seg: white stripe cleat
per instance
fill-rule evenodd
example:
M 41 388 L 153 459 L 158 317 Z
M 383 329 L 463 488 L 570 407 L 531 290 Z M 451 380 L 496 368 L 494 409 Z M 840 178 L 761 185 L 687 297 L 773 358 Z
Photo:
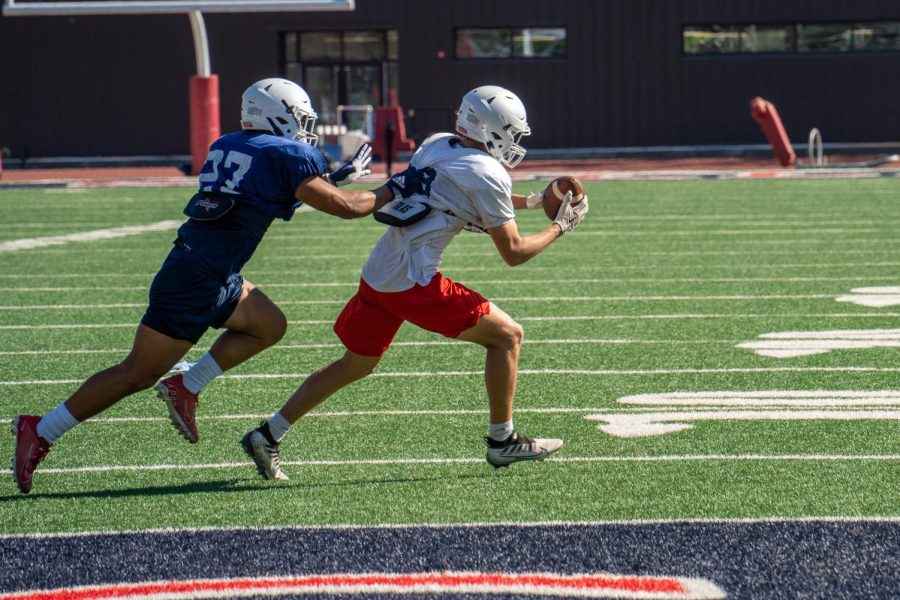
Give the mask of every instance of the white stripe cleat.
M 260 427 L 249 432 L 242 438 L 240 444 L 244 451 L 254 462 L 258 472 L 265 480 L 289 480 L 288 476 L 280 469 L 280 444 L 274 439 L 269 431 L 267 422 L 263 422 Z
M 487 462 L 496 468 L 506 467 L 515 462 L 534 460 L 543 460 L 551 454 L 559 450 L 563 446 L 563 441 L 559 439 L 549 439 L 529 438 L 514 431 L 506 440 L 498 441 L 486 437 L 488 448 L 486 458 Z

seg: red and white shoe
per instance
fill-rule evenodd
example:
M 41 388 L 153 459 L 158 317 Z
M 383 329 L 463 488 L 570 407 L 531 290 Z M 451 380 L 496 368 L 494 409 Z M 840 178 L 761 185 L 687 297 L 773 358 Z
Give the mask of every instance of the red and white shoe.
M 167 405 L 171 422 L 178 432 L 190 443 L 197 443 L 199 435 L 195 419 L 196 408 L 198 403 L 198 397 L 183 386 L 183 375 L 179 374 L 160 381 L 156 387 L 158 395 Z
M 41 416 L 21 415 L 12 420 L 12 431 L 15 436 L 16 440 L 12 466 L 17 485 L 22 494 L 28 494 L 32 488 L 32 476 L 38 465 L 44 458 L 51 448 L 51 444 L 38 435 L 36 428 Z

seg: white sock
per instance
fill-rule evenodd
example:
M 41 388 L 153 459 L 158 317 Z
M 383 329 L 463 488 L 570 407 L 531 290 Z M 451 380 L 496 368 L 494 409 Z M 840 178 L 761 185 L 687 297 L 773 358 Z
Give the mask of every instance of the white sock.
M 514 432 L 513 421 L 512 420 L 502 423 L 490 423 L 488 437 L 496 441 L 502 441 L 508 438 Z
M 183 375 L 183 383 L 186 389 L 196 395 L 212 381 L 223 372 L 211 354 L 208 352 Z
M 273 438 L 279 443 L 285 436 L 292 424 L 286 420 L 280 412 L 276 412 L 268 421 L 269 430 Z
M 69 430 L 80 423 L 71 413 L 67 408 L 63 402 L 49 413 L 42 418 L 38 423 L 36 428 L 38 435 L 51 444 Z

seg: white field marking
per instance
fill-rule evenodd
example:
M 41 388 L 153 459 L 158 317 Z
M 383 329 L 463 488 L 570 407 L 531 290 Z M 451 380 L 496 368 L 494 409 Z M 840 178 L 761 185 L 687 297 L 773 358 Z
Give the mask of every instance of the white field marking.
M 737 367 L 733 368 L 683 368 L 661 369 L 603 369 L 599 370 L 577 369 L 522 369 L 517 372 L 520 376 L 542 375 L 623 376 L 687 375 L 698 374 L 750 374 L 787 372 L 792 373 L 900 373 L 900 367 L 758 367 L 746 368 Z M 374 378 L 389 377 L 410 377 L 414 378 L 437 377 L 483 377 L 483 369 L 470 371 L 396 371 L 376 372 L 368 376 Z M 262 380 L 281 379 L 300 380 L 306 378 L 310 373 L 248 373 L 244 374 L 222 375 L 218 379 L 249 380 Z M 56 380 L 15 380 L 0 381 L 0 386 L 45 385 L 65 385 L 82 383 L 84 379 L 60 379 Z
M 721 295 L 699 296 L 686 295 L 664 296 L 523 296 L 494 297 L 494 301 L 501 302 L 616 302 L 669 301 L 733 301 L 756 300 L 789 300 L 834 298 L 832 294 L 774 294 L 770 295 Z M 145 308 L 147 303 L 121 303 L 117 304 L 68 304 L 46 305 L 0 305 L 0 310 L 13 311 L 42 310 L 59 310 Z M 276 304 L 285 306 L 296 305 L 345 305 L 347 300 L 342 298 L 326 300 L 277 300 Z
M 780 455 L 746 454 L 739 455 L 717 454 L 697 455 L 621 456 L 583 456 L 579 457 L 551 456 L 545 461 L 565 463 L 590 463 L 595 462 L 614 463 L 691 462 L 764 461 L 900 461 L 900 454 L 869 455 L 786 454 Z M 40 473 L 46 474 L 132 472 L 227 469 L 246 468 L 254 466 L 252 462 L 235 462 L 184 464 L 117 465 L 103 465 L 76 467 L 55 467 L 41 468 Z M 419 465 L 431 465 L 484 464 L 484 458 L 458 458 L 435 457 L 431 458 L 405 458 L 281 461 L 282 466 L 315 467 Z
M 0 243 L 0 252 L 26 250 L 56 245 L 61 245 L 76 242 L 90 242 L 125 237 L 150 232 L 168 231 L 179 227 L 184 221 L 166 220 L 148 225 L 136 226 L 128 226 L 96 230 L 62 235 L 20 239 Z
M 517 317 L 516 321 L 546 321 L 550 322 L 581 321 L 644 320 L 714 319 L 785 318 L 891 318 L 900 317 L 900 313 L 892 312 L 890 313 L 768 313 L 750 314 L 746 313 L 724 314 L 659 314 L 613 315 L 552 316 Z M 43 324 L 21 325 L 0 325 L 0 330 L 45 330 L 136 328 L 138 323 L 85 323 L 81 324 Z M 333 325 L 334 320 L 328 319 L 320 320 L 289 320 L 288 325 Z
M 392 409 L 348 411 L 314 411 L 305 415 L 304 418 L 349 418 L 353 417 L 456 416 L 486 416 L 490 412 L 486 409 Z M 124 416 L 120 417 L 94 417 L 83 422 L 85 424 L 107 425 L 112 424 L 135 423 L 170 423 L 169 417 L 151 417 Z M 578 414 L 596 412 L 606 409 L 600 408 L 549 407 L 545 408 L 516 408 L 516 413 L 553 414 Z M 247 414 L 198 415 L 196 420 L 205 422 L 267 419 L 273 415 L 269 413 Z M 0 422 L 10 421 L 13 417 L 0 417 Z M 632 411 L 645 409 L 629 409 Z
M 783 421 L 812 420 L 900 420 L 900 410 L 880 410 L 865 407 L 900 407 L 900 391 L 889 390 L 877 391 L 774 390 L 770 391 L 729 391 L 644 394 L 619 398 L 618 404 L 653 406 L 657 412 L 632 413 L 628 414 L 614 413 L 588 414 L 584 419 L 602 422 L 597 429 L 615 437 L 632 438 L 664 435 L 693 428 L 692 421 L 772 420 Z M 773 408 L 784 408 L 793 410 L 770 410 Z M 685 411 L 684 406 L 693 409 Z
M 887 348 L 900 347 L 900 329 L 873 329 L 871 330 L 836 330 L 805 332 L 782 332 L 762 334 L 759 341 L 739 343 L 736 347 L 752 350 L 759 355 L 775 358 L 789 358 L 826 353 L 833 350 Z
M 575 528 L 606 526 L 648 526 L 690 524 L 729 524 L 734 525 L 751 524 L 820 523 L 840 524 L 873 523 L 900 523 L 900 516 L 885 515 L 881 516 L 831 516 L 712 518 L 708 517 L 692 518 L 601 520 L 591 521 L 546 521 L 524 522 L 520 521 L 421 523 L 387 523 L 320 525 L 220 526 L 211 526 L 176 528 L 169 527 L 150 529 L 120 530 L 98 530 L 61 532 L 0 533 L 0 540 L 11 539 L 39 539 L 76 538 L 92 536 L 117 536 L 169 535 L 191 533 L 250 531 L 313 531 L 386 529 L 503 528 L 544 528 L 548 527 Z
M 704 250 L 682 251 L 642 251 L 633 253 L 638 256 L 663 256 L 667 257 L 676 256 L 741 256 L 772 255 L 785 255 L 812 254 L 818 256 L 823 255 L 830 256 L 884 254 L 888 253 L 893 254 L 894 250 L 887 252 L 882 249 L 875 250 L 855 249 L 824 250 L 820 249 L 800 250 L 795 249 L 775 250 L 757 250 L 752 248 L 747 250 Z
M 869 287 L 853 288 L 850 294 L 838 296 L 836 302 L 845 302 L 873 308 L 879 308 L 900 305 L 900 287 L 896 286 L 887 286 L 885 287 Z
M 460 416 L 484 416 L 489 414 L 488 409 L 376 409 L 351 411 L 315 411 L 304 415 L 304 419 L 313 418 L 393 417 Z M 598 413 L 609 409 L 603 407 L 532 407 L 520 408 L 516 407 L 515 412 L 525 414 L 560 415 Z M 83 423 L 89 425 L 115 425 L 133 423 L 170 423 L 170 417 L 154 416 L 136 416 L 104 417 L 93 417 Z M 196 420 L 204 422 L 229 421 L 257 421 L 261 419 L 267 419 L 273 415 L 269 413 L 198 415 Z M 646 414 L 659 411 L 659 406 L 647 407 L 618 408 L 617 415 Z M 887 399 L 880 404 L 875 400 L 866 402 L 860 399 L 861 404 L 849 404 L 840 406 L 870 406 L 885 405 L 892 406 L 900 404 Z M 687 415 L 695 407 L 686 404 L 687 408 L 676 407 L 673 403 L 673 415 Z M 0 422 L 11 421 L 14 415 L 0 417 Z M 723 408 L 722 403 L 710 403 L 710 408 Z
M 693 428 L 695 426 L 684 421 L 774 420 L 779 421 L 811 420 L 900 420 L 900 410 L 862 410 L 858 411 L 844 410 L 776 410 L 772 411 L 756 410 L 724 410 L 615 414 L 610 413 L 585 415 L 585 419 L 603 422 L 597 428 L 614 437 L 631 438 L 663 435 Z
M 759 228 L 755 229 L 747 228 L 710 229 L 693 227 L 688 229 L 663 229 L 628 231 L 624 230 L 593 230 L 579 231 L 579 236 L 636 237 L 694 236 L 703 237 L 712 236 L 802 234 L 818 235 L 829 234 L 847 234 L 878 233 L 884 230 L 880 227 L 837 227 Z M 307 232 L 299 232 L 295 235 L 274 233 L 266 236 L 267 240 L 304 242 L 310 239 L 331 239 L 358 238 L 363 233 L 384 233 L 384 228 L 360 227 L 356 226 L 353 231 L 336 231 L 331 235 L 311 234 Z M 369 243 L 367 239 L 362 241 Z
M 636 277 L 630 278 L 580 278 L 558 279 L 508 279 L 501 280 L 493 279 L 473 280 L 467 279 L 461 283 L 468 285 L 538 285 L 543 286 L 565 284 L 651 283 L 708 283 L 773 282 L 828 282 L 851 281 L 869 281 L 875 279 L 896 280 L 895 276 L 845 276 L 841 277 L 746 277 L 702 278 L 695 277 L 683 278 Z M 89 291 L 147 291 L 149 284 L 138 286 L 105 286 L 6 287 L 1 292 L 46 292 Z M 295 282 L 287 283 L 255 281 L 252 277 L 247 277 L 261 289 L 302 288 L 349 288 L 354 289 L 358 287 L 358 281 L 336 282 Z M 55 276 L 39 276 L 45 278 Z
M 642 339 L 550 339 L 544 340 L 527 338 L 523 341 L 523 345 L 688 345 L 733 344 L 734 340 L 664 340 Z M 131 348 L 112 348 L 108 349 L 31 350 L 9 351 L 0 351 L 0 356 L 56 355 L 100 354 L 123 353 L 128 352 Z M 447 346 L 474 347 L 466 342 L 458 340 L 434 340 L 432 341 L 419 341 L 393 342 L 391 347 L 412 347 Z M 306 349 L 334 349 L 345 348 L 340 342 L 327 343 L 280 344 L 270 347 L 267 351 Z M 208 349 L 195 346 L 194 350 L 200 352 Z
M 703 392 L 677 392 L 633 395 L 620 398 L 617 402 L 627 405 L 678 407 L 788 407 L 842 408 L 868 406 L 895 406 L 900 408 L 900 390 L 859 391 L 811 390 L 774 390 L 772 391 L 725 391 Z

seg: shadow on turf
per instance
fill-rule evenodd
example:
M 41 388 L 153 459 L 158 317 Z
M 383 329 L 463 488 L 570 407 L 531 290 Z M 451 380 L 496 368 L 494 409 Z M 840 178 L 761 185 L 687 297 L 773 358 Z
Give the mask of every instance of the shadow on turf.
M 0 503 L 41 499 L 64 499 L 71 500 L 89 498 L 113 499 L 118 498 L 206 493 L 277 491 L 295 490 L 299 489 L 334 488 L 371 485 L 417 483 L 429 481 L 444 481 L 448 478 L 442 475 L 433 477 L 416 477 L 356 480 L 324 483 L 305 483 L 299 479 L 288 483 L 268 484 L 261 480 L 255 480 L 251 483 L 246 480 L 225 480 L 198 482 L 167 486 L 134 487 L 125 489 L 95 490 L 79 492 L 37 493 L 12 495 L 0 497 Z M 453 480 L 478 479 L 494 476 L 493 472 L 455 476 Z M 514 477 L 518 474 L 504 474 L 505 477 Z

